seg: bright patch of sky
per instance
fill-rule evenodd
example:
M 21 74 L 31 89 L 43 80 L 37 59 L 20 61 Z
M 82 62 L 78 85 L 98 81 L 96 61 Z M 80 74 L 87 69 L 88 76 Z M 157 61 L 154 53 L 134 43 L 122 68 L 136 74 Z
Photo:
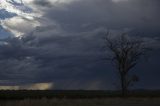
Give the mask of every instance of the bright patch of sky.
M 2 9 L 6 11 L 10 14 L 15 14 L 18 16 L 8 17 L 7 17 L 2 20 L 1 21 L 0 25 L 6 30 L 10 33 L 11 33 L 17 37 L 18 37 L 24 34 L 29 32 L 35 28 L 36 27 L 40 25 L 40 23 L 35 19 L 37 18 L 41 18 L 42 12 L 34 3 L 35 0 L 0 0 L 0 10 L 2 10 Z M 48 0 L 52 5 L 64 3 L 69 3 L 74 0 Z M 23 27 L 26 26 L 28 27 Z M 22 29 L 23 28 L 25 29 Z
M 53 83 L 35 83 L 33 84 L 24 85 L 18 86 L 20 85 L 12 86 L 0 86 L 0 90 L 25 90 L 23 89 L 28 90 L 48 90 L 53 89 L 54 85 L 53 87 Z
M 0 20 L 1 21 L 0 24 L 1 25 L 3 29 L 8 30 L 6 31 L 16 36 L 17 37 L 18 37 L 24 34 L 25 33 L 29 32 L 31 29 L 32 28 L 33 28 L 39 25 L 39 23 L 34 19 L 39 17 L 39 15 L 33 12 L 31 8 L 26 5 L 22 3 L 24 2 L 20 0 L 0 0 L 0 6 L 1 14 L 2 12 L 4 17 L 5 16 L 4 18 Z M 13 14 L 16 14 L 11 17 L 7 17 Z M 27 26 L 28 28 L 24 27 Z M 8 13 L 6 14 L 3 13 Z M 4 12 L 5 11 L 7 12 Z M 23 28 L 25 29 L 22 29 Z

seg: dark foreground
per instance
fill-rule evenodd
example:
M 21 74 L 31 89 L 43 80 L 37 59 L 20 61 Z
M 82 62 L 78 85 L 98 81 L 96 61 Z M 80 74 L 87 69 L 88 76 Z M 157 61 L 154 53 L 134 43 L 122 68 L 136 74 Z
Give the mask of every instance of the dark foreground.
M 21 90 L 15 91 L 17 90 L 7 90 L 9 91 L 3 90 L 5 91 L 0 91 L 0 100 L 15 100 L 32 99 L 40 99 L 44 98 L 51 99 L 55 98 L 58 99 L 91 99 L 97 98 L 101 99 L 106 98 L 115 98 L 119 97 L 119 98 L 123 97 L 120 91 L 111 91 L 93 90 L 43 90 L 45 91 L 37 90 Z M 135 91 L 130 91 L 126 97 L 143 98 L 160 98 L 160 91 L 158 90 L 154 91 L 144 90 L 137 90 Z
M 127 96 L 125 97 L 123 97 L 119 91 L 85 91 L 81 90 L 77 91 L 70 90 L 66 91 L 59 90 L 49 91 L 32 91 L 22 90 L 20 91 L 0 91 L 0 106 L 160 106 L 160 91 L 146 91 L 142 90 L 134 91 L 129 92 Z
M 18 100 L 12 100 L 2 101 L 0 102 L 0 106 L 160 106 L 160 98 L 114 98 L 98 99 L 47 99 L 43 98 L 45 99 L 34 99 Z

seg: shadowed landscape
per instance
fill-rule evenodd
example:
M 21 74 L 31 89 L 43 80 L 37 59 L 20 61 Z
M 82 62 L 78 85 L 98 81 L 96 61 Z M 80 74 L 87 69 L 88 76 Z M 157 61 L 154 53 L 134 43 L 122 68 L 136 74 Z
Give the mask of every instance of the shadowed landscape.
M 93 90 L 20 90 L 16 91 L 8 90 L 3 90 L 5 91 L 0 91 L 0 99 L 3 100 L 14 100 L 19 99 L 17 100 L 30 99 L 44 99 L 42 98 L 55 99 L 53 98 L 58 99 L 95 99 L 115 98 L 122 98 L 120 97 L 129 98 L 159 98 L 160 96 L 160 91 L 148 90 L 136 90 L 128 92 L 128 94 L 124 97 L 121 93 L 121 91 L 111 91 Z
M 159 106 L 160 104 L 159 99 L 160 101 L 160 91 L 142 90 L 140 90 L 130 91 L 126 97 L 124 97 L 122 96 L 120 91 L 94 91 L 74 90 L 65 90 L 41 91 L 37 90 L 33 91 L 22 90 L 20 91 L 0 91 L 0 106 L 11 106 L 9 105 L 16 106 L 22 106 L 20 105 L 29 106 L 46 106 L 44 105 L 51 106 L 55 105 L 58 106 L 71 106 L 75 105 L 82 106 L 129 106 L 127 105 L 136 106 L 151 106 L 149 105 Z
M 44 105 L 51 106 L 74 106 L 72 105 L 81 106 L 129 106 L 127 105 L 134 106 L 158 106 L 160 105 L 159 101 L 160 99 L 158 98 L 149 99 L 147 98 L 131 98 L 127 99 L 117 98 L 109 98 L 107 99 L 82 99 L 84 100 L 80 99 L 43 99 L 37 100 L 31 99 L 31 100 L 29 99 L 17 101 L 18 100 L 12 101 L 3 101 L 1 102 L 1 106 L 23 106 L 21 105 L 26 106 L 46 106 Z
M 149 105 L 159 106 L 160 104 L 160 91 L 149 91 L 139 90 L 130 92 L 125 98 L 122 96 L 120 91 L 95 91 L 71 90 L 66 91 L 66 90 L 45 91 L 29 91 L 24 90 L 20 91 L 0 91 L 0 106 L 25 106 L 46 106 L 44 105 L 51 106 L 55 105 L 58 106 L 71 106 L 75 105 L 82 106 L 129 106 L 127 105 L 136 106 L 151 106 Z

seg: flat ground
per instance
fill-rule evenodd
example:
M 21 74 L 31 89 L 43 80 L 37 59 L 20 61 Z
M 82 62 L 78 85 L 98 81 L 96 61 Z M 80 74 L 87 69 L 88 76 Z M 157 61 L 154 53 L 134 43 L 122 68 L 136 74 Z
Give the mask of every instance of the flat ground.
M 45 99 L 33 99 L 17 100 L 8 100 L 2 101 L 1 99 L 0 103 L 0 106 L 160 106 L 160 98 L 113 98 L 97 99 L 47 99 L 43 98 Z

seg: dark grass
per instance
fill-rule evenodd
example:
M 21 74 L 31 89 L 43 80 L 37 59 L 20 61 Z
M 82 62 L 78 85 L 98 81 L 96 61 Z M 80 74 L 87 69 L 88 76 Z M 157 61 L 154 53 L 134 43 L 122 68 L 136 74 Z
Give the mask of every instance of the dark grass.
M 112 98 L 123 97 L 120 91 L 111 91 L 93 90 L 43 90 L 17 90 L 3 90 L 1 91 L 0 92 L 0 100 L 15 100 L 32 99 L 40 99 L 44 98 L 51 99 L 55 98 L 60 99 L 92 99 L 97 98 L 101 99 L 106 98 Z M 136 90 L 128 92 L 128 95 L 124 96 L 127 98 L 129 97 L 144 98 L 159 98 L 160 96 L 160 90 Z
M 160 106 L 160 98 L 124 98 L 126 99 L 122 98 L 111 98 L 95 99 L 54 99 L 56 98 L 50 99 L 45 98 L 41 99 L 32 99 L 16 100 L 10 100 L 0 101 L 0 106 Z

